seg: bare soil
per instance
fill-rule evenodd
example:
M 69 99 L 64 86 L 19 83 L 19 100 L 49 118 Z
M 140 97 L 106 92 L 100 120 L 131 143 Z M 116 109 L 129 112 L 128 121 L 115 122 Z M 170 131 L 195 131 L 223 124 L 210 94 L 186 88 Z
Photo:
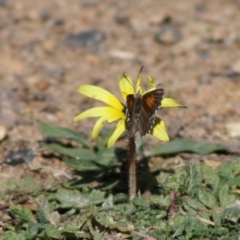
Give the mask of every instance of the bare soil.
M 43 136 L 36 122 L 38 119 L 52 124 L 69 128 L 83 133 L 90 138 L 94 119 L 74 123 L 73 118 L 85 109 L 102 104 L 78 94 L 77 88 L 83 84 L 93 84 L 104 88 L 121 98 L 118 86 L 118 80 L 124 71 L 135 80 L 141 66 L 144 66 L 143 77 L 145 82 L 149 74 L 165 88 L 165 96 L 171 97 L 187 106 L 187 109 L 161 109 L 158 114 L 165 122 L 172 138 L 180 137 L 203 141 L 238 144 L 237 132 L 240 124 L 240 110 L 239 106 L 240 92 L 240 2 L 236 0 L 207 1 L 203 0 L 193 1 L 187 0 L 177 1 L 173 0 L 165 1 L 154 0 L 150 1 L 117 1 L 83 0 L 79 1 L 57 0 L 53 1 L 45 0 L 38 1 L 24 0 L 5 0 L 0 2 L 0 123 L 2 136 L 0 140 L 0 186 L 11 177 L 21 179 L 30 173 L 40 181 L 50 181 L 54 178 L 68 178 L 72 172 L 57 158 L 47 159 L 42 156 L 39 142 Z M 211 155 L 202 157 L 194 155 L 184 154 L 169 160 L 174 164 L 178 164 L 182 161 L 204 161 L 214 165 L 216 161 L 229 161 L 235 156 L 229 155 Z M 34 159 L 28 164 L 9 165 L 4 162 L 11 151 L 17 151 L 29 147 L 34 152 Z M 160 143 L 149 135 L 150 146 L 155 146 Z M 231 129 L 231 123 L 236 123 Z M 167 161 L 163 161 L 164 168 Z

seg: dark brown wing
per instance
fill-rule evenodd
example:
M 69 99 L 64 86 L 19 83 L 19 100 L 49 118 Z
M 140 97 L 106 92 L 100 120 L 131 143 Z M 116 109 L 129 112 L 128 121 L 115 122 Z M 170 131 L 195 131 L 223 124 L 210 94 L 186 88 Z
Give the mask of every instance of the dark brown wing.
M 135 100 L 134 96 L 133 94 L 129 94 L 128 96 L 127 94 L 126 101 L 126 118 L 128 131 L 130 131 L 132 127 L 132 118 L 134 110 Z
M 155 115 L 155 114 L 157 110 L 161 105 L 161 102 L 163 98 L 164 90 L 160 88 L 157 88 L 152 91 L 148 92 L 142 96 L 142 106 L 140 116 L 139 130 L 142 137 L 143 136 L 150 132 L 151 129 L 154 123 Z

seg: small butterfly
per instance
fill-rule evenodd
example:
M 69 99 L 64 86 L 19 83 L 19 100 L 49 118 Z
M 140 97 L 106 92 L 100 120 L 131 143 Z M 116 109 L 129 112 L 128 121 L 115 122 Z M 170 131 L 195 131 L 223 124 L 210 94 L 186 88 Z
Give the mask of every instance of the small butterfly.
M 134 136 L 137 131 L 139 131 L 141 136 L 143 136 L 150 132 L 153 126 L 155 119 L 155 115 L 156 111 L 160 108 L 162 99 L 163 99 L 164 91 L 162 88 L 159 88 L 159 84 L 154 90 L 145 93 L 145 94 L 141 95 L 140 93 L 132 94 L 127 95 L 126 100 L 126 105 L 127 125 L 128 133 L 129 137 L 130 137 Z

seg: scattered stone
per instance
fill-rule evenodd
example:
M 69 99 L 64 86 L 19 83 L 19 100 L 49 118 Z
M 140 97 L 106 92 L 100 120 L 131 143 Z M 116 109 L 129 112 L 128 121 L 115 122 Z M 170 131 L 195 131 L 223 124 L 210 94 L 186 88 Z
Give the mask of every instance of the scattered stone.
M 80 4 L 82 5 L 80 6 L 87 7 L 93 6 L 99 3 L 99 0 L 81 0 Z
M 22 164 L 23 163 L 27 163 L 33 160 L 34 156 L 35 156 L 32 150 L 32 149 L 28 148 L 28 147 L 23 149 L 15 151 L 11 151 L 5 158 L 5 163 L 12 165 Z
M 233 137 L 239 137 L 240 135 L 240 122 L 235 122 L 237 123 L 228 123 L 227 122 L 226 127 L 230 136 Z
M 46 101 L 47 97 L 46 94 L 45 94 L 41 92 L 37 93 L 33 95 L 33 100 L 36 101 Z
M 41 12 L 40 15 L 40 20 L 44 22 L 49 20 L 51 16 L 49 11 L 45 10 Z
M 65 69 L 62 67 L 56 67 L 58 68 L 48 69 L 47 70 L 47 74 L 52 78 L 60 82 L 63 81 L 63 80 L 65 76 Z
M 209 160 L 204 160 L 204 162 L 206 165 L 211 167 L 215 169 L 215 168 L 219 167 L 222 163 L 221 161 Z
M 4 125 L 10 128 L 14 127 L 19 117 L 19 109 L 20 111 L 19 102 L 19 98 L 16 97 L 16 94 L 8 89 L 6 88 L 2 88 L 1 91 L 2 91 L 0 95 L 0 119 L 1 125 Z
M 55 26 L 61 26 L 65 24 L 65 20 L 61 18 L 59 18 L 55 20 L 54 23 Z
M 54 104 L 52 103 L 47 103 L 42 110 L 45 112 L 51 113 L 55 113 L 59 111 L 58 107 Z
M 129 24 L 129 16 L 127 15 L 120 14 L 115 17 L 115 22 L 120 25 L 125 25 Z
M 55 42 L 51 40 L 47 40 L 43 42 L 42 46 L 44 51 L 49 54 L 53 54 L 54 52 L 55 46 Z
M 12 6 L 12 2 L 9 0 L 0 0 L 0 7 L 8 7 Z
M 8 128 L 4 125 L 0 125 L 0 142 L 5 139 L 8 133 Z
M 166 18 L 164 22 L 161 25 L 159 31 L 156 32 L 155 37 L 156 42 L 163 44 L 169 44 L 169 45 L 173 44 L 177 42 L 182 38 L 181 33 L 179 29 L 176 25 L 172 23 L 170 18 Z
M 87 30 L 89 31 L 84 31 L 76 34 L 72 34 L 68 35 L 67 39 L 67 43 L 69 47 L 73 49 L 80 48 L 90 47 L 100 43 L 101 42 L 106 38 L 106 34 L 101 31 L 97 30 Z
M 232 68 L 233 72 L 238 73 L 240 73 L 240 59 L 239 59 L 232 65 L 231 70 Z
M 136 58 L 136 57 L 133 53 L 125 51 L 117 50 L 113 50 L 115 51 L 110 51 L 109 55 L 112 57 L 118 58 L 121 59 L 129 59 L 131 60 Z
M 38 82 L 36 85 L 37 89 L 41 91 L 44 91 L 48 89 L 50 85 L 49 82 L 45 81 L 40 81 L 42 82 Z

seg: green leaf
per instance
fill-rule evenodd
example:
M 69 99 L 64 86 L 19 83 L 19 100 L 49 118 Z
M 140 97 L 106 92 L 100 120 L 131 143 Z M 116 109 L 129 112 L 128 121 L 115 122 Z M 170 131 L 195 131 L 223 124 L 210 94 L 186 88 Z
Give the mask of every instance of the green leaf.
M 174 220 L 173 226 L 174 230 L 174 234 L 173 234 L 172 238 L 174 238 L 178 236 L 182 235 L 183 231 L 187 228 L 186 227 L 188 220 L 188 216 L 182 216 L 178 215 Z
M 205 210 L 205 206 L 197 200 L 192 198 L 189 198 L 187 201 L 188 206 L 196 210 Z
M 61 205 L 61 208 L 84 208 L 92 204 L 98 204 L 103 202 L 105 198 L 105 194 L 106 193 L 95 190 L 94 190 L 90 192 L 89 191 L 85 192 L 82 192 L 82 193 L 76 190 L 70 190 L 62 189 L 58 189 L 56 196 Z
M 201 167 L 202 176 L 204 180 L 205 183 L 215 191 L 217 191 L 219 187 L 220 179 L 219 175 L 218 174 L 218 170 L 212 168 L 212 167 L 205 165 Z
M 214 221 L 215 225 L 220 227 L 221 225 L 222 212 L 218 211 L 214 211 L 212 214 L 212 217 Z
M 234 205 L 225 209 L 222 215 L 222 219 L 229 220 L 235 223 L 237 223 L 239 221 L 240 217 L 240 206 L 239 202 L 236 202 Z
M 182 139 L 184 140 L 177 140 L 173 141 L 160 145 L 155 148 L 154 148 L 146 154 L 147 157 L 161 155 L 168 155 L 177 154 L 183 152 L 190 152 L 199 154 L 203 155 L 208 154 L 219 151 L 224 151 L 227 149 L 225 145 L 213 143 L 200 143 L 194 142 L 190 140 Z
M 61 239 L 61 233 L 58 229 L 58 228 L 52 225 L 48 225 L 45 230 L 45 235 L 51 239 L 53 238 L 54 239 Z
M 85 147 L 90 148 L 91 146 L 90 142 L 82 135 L 81 134 L 66 128 L 54 126 L 43 122 L 39 120 L 38 119 L 38 123 L 40 127 L 44 134 L 50 137 L 61 138 L 72 140 L 81 144 Z
M 81 160 L 74 158 L 68 158 L 66 159 L 65 160 L 66 164 L 70 167 L 77 171 L 81 172 L 92 171 L 100 170 L 101 169 L 96 161 L 88 160 Z
M 18 205 L 11 207 L 11 212 L 13 216 L 17 219 L 21 220 L 23 222 L 29 223 L 33 222 L 33 216 L 31 210 L 27 208 L 23 208 L 22 206 Z
M 126 154 L 126 151 L 121 149 L 115 148 L 107 148 L 100 150 L 96 155 L 94 159 L 94 160 L 89 159 L 88 161 L 85 161 L 85 159 L 78 160 L 73 158 L 69 158 L 65 159 L 66 164 L 72 168 L 76 170 L 81 172 L 92 171 L 98 171 L 98 174 L 102 174 L 101 175 L 110 170 L 113 170 L 120 165 L 120 160 L 122 160 Z
M 84 198 L 81 193 L 77 190 L 70 190 L 62 189 L 62 188 L 57 190 L 56 198 L 57 198 L 61 205 L 61 208 L 77 208 L 88 205 L 89 201 L 89 200 Z
M 222 207 L 224 207 L 224 208 L 230 205 L 235 202 L 236 199 L 234 195 L 232 194 L 230 194 L 229 186 L 226 184 L 224 185 L 223 185 L 219 191 L 219 199 Z
M 43 208 L 41 207 L 39 207 L 36 213 L 36 215 L 38 219 L 39 222 L 45 224 L 49 223 L 48 217 Z
M 237 178 L 240 174 L 240 158 L 233 160 L 233 161 L 221 164 L 221 166 L 219 168 L 218 172 L 220 176 L 223 180 L 224 181 L 229 185 L 239 185 L 239 182 Z
M 51 144 L 43 143 L 43 147 L 44 147 L 49 150 L 58 152 L 58 153 L 72 157 L 78 159 L 91 160 L 95 159 L 95 154 L 92 150 L 88 149 L 80 148 L 67 148 L 62 146 L 58 144 L 52 143 Z
M 108 129 L 106 133 L 103 135 L 99 135 L 96 139 L 96 144 L 98 149 L 101 149 L 106 147 L 109 139 L 113 133 L 115 129 L 115 128 L 111 129 Z
M 26 239 L 33 240 L 31 239 L 36 239 L 36 237 L 38 233 L 39 229 L 38 224 L 34 223 L 30 223 L 28 226 L 26 231 L 25 234 Z
M 126 151 L 122 149 L 118 148 L 106 148 L 101 150 L 97 153 L 96 160 L 100 166 L 101 165 L 103 167 L 107 167 L 115 165 L 119 165 L 119 162 L 122 161 L 123 158 L 126 157 Z
M 26 239 L 24 235 L 24 233 L 17 234 L 11 231 L 8 231 L 4 233 L 4 240 L 24 240 Z
M 209 208 L 214 208 L 215 205 L 216 207 L 217 202 L 215 197 L 209 192 L 206 189 L 200 188 L 198 192 L 198 197 L 199 201 Z
M 190 163 L 186 165 L 185 169 L 187 174 L 187 178 L 186 178 L 188 183 L 188 187 L 187 192 L 192 196 L 196 194 L 201 184 L 202 180 L 202 179 L 199 168 L 197 165 Z

